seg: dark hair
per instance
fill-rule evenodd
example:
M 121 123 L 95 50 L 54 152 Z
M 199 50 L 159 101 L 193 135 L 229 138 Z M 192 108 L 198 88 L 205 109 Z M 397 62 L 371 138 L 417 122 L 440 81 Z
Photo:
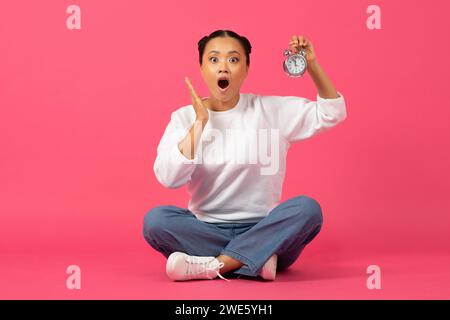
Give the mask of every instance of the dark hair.
M 217 30 L 213 32 L 208 36 L 204 36 L 201 40 L 198 41 L 199 61 L 200 65 L 202 65 L 202 60 L 205 48 L 208 42 L 214 38 L 219 37 L 231 37 L 236 39 L 240 42 L 243 47 L 245 51 L 246 59 L 246 63 L 248 67 L 250 63 L 250 55 L 252 46 L 247 38 L 243 36 L 241 36 L 234 32 L 230 30 Z

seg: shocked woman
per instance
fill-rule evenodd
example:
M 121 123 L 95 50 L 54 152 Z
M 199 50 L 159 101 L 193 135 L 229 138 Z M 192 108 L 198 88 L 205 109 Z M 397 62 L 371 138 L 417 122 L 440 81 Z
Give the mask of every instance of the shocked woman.
M 154 169 L 158 181 L 167 188 L 177 188 L 187 184 L 190 198 L 187 208 L 165 205 L 152 208 L 145 217 L 143 233 L 146 240 L 153 248 L 167 257 L 166 272 L 170 279 L 180 281 L 194 279 L 213 279 L 228 274 L 274 280 L 277 271 L 285 269 L 294 263 L 307 244 L 319 233 L 323 223 L 321 205 L 314 199 L 303 194 L 280 203 L 282 185 L 285 174 L 287 152 L 292 143 L 307 139 L 336 125 L 346 118 L 346 110 L 344 98 L 336 89 L 318 62 L 311 42 L 303 36 L 293 36 L 289 44 L 293 53 L 304 51 L 307 64 L 307 71 L 313 80 L 318 92 L 316 101 L 294 96 L 265 96 L 240 92 L 241 87 L 249 72 L 251 45 L 247 38 L 228 30 L 218 30 L 198 41 L 199 58 L 201 75 L 209 90 L 210 96 L 204 99 L 198 95 L 189 80 L 184 78 L 193 103 L 173 112 L 169 123 L 158 146 Z M 264 161 L 258 161 L 258 155 L 266 155 L 270 148 L 270 159 L 277 164 L 265 172 Z M 263 146 L 267 131 L 271 131 L 271 143 L 277 144 L 277 148 Z

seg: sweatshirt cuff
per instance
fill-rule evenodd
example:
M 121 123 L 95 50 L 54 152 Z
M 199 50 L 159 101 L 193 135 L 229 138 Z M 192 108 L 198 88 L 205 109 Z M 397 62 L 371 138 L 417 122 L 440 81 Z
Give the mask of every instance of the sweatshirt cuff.
M 317 100 L 318 102 L 322 102 L 334 104 L 338 104 L 338 105 L 343 103 L 344 102 L 344 98 L 342 94 L 339 91 L 337 92 L 339 96 L 338 98 L 323 98 L 318 95 L 320 94 L 317 94 Z
M 331 120 L 332 119 L 338 122 L 342 121 L 347 118 L 346 104 L 343 96 L 339 91 L 338 93 L 339 97 L 337 98 L 326 99 L 322 98 L 317 94 L 317 103 L 323 114 Z

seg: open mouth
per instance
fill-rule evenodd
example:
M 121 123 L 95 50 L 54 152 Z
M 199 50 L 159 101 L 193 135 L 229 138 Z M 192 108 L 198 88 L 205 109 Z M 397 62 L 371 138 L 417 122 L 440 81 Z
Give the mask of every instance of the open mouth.
M 218 82 L 218 86 L 222 89 L 224 90 L 225 89 L 229 86 L 229 80 L 225 79 L 220 79 Z

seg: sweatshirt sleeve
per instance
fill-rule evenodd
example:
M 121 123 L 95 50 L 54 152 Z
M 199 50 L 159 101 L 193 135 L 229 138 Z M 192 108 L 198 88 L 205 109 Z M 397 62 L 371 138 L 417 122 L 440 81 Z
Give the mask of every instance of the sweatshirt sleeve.
M 317 101 L 312 101 L 305 98 L 290 96 L 266 97 L 265 104 L 272 104 L 271 108 L 275 113 L 276 125 L 280 130 L 280 134 L 290 143 L 307 139 L 336 125 L 346 119 L 347 115 L 344 97 L 338 92 L 339 97 L 332 99 L 325 99 L 317 95 Z
M 186 158 L 181 152 L 178 147 L 179 142 L 181 142 L 188 132 L 190 128 L 184 128 L 174 112 L 173 111 L 169 124 L 168 124 L 157 148 L 157 155 L 154 164 L 154 171 L 157 179 L 165 188 L 179 188 L 189 181 L 198 161 L 197 153 L 193 159 Z

